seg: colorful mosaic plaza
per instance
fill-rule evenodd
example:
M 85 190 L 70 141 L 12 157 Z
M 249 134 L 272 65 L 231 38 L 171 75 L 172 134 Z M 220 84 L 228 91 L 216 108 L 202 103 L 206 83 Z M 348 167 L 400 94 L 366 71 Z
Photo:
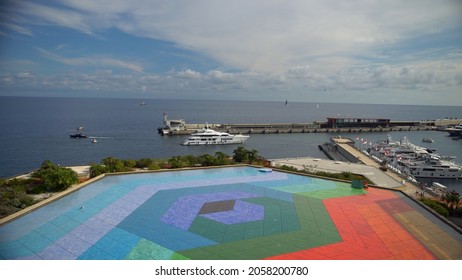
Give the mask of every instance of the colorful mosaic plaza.
M 462 235 L 409 198 L 399 192 L 375 188 L 361 189 L 351 188 L 350 184 L 277 171 L 261 172 L 256 167 L 229 167 L 222 168 L 107 176 L 79 190 L 0 227 L 0 259 L 79 259 L 83 260 L 130 259 L 146 260 L 151 259 L 212 259 L 216 260 L 229 259 L 237 260 L 244 259 L 360 259 L 462 259 Z

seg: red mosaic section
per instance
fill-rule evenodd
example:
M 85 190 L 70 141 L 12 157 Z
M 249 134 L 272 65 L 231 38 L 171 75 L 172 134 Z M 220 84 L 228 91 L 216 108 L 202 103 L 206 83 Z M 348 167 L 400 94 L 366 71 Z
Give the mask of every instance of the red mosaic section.
M 343 240 L 342 242 L 272 257 L 267 259 L 291 259 L 340 260 L 372 260 L 376 259 L 385 260 L 420 260 L 435 259 L 435 256 L 398 222 L 392 215 L 409 211 L 414 211 L 411 207 L 392 192 L 373 188 L 369 188 L 367 194 L 362 195 L 327 199 L 323 200 L 326 207 Z

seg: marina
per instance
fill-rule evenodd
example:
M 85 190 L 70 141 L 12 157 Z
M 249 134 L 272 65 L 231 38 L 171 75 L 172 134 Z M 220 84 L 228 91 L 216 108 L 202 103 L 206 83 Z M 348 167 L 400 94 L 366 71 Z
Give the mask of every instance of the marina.
M 406 137 L 399 141 L 393 141 L 390 137 L 386 140 L 380 141 L 369 147 L 362 147 L 354 141 L 350 139 L 340 138 L 331 138 L 331 142 L 318 146 L 331 160 L 344 166 L 338 167 L 321 168 L 322 171 L 327 171 L 332 168 L 335 172 L 346 171 L 362 175 L 381 186 L 389 187 L 389 183 L 385 183 L 375 178 L 370 178 L 372 174 L 387 174 L 387 176 L 392 178 L 402 186 L 410 190 L 410 194 L 416 191 L 423 190 L 432 196 L 441 197 L 445 192 L 445 186 L 437 182 L 447 180 L 458 182 L 462 177 L 462 167 L 458 164 L 454 162 L 455 156 L 442 156 L 437 153 L 436 150 L 418 146 L 409 142 Z M 319 165 L 308 164 L 305 160 L 304 164 L 296 163 L 300 166 L 310 167 L 315 166 L 317 170 Z M 359 169 L 350 170 L 349 165 L 359 164 Z M 376 170 L 368 170 L 373 166 Z M 366 164 L 369 167 L 361 167 Z
M 438 154 L 437 151 L 412 144 L 405 137 L 399 141 L 392 141 L 390 136 L 387 140 L 378 142 L 367 150 L 371 157 L 384 164 L 396 172 L 415 180 L 422 178 L 443 179 L 462 179 L 462 167 L 452 161 L 456 158 L 449 156 L 443 156 Z

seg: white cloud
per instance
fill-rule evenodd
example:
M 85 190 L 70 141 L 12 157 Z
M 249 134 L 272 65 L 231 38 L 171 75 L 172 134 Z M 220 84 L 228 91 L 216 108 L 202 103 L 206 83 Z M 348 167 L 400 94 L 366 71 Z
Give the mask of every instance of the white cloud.
M 0 88 L 6 88 L 16 85 L 20 88 L 38 89 L 36 91 L 54 91 L 71 90 L 83 92 L 117 95 L 123 94 L 134 96 L 141 93 L 151 97 L 164 98 L 216 98 L 239 99 L 248 98 L 248 94 L 252 93 L 257 100 L 263 96 L 268 100 L 279 100 L 281 94 L 292 100 L 326 102 L 333 98 L 337 101 L 348 102 L 357 102 L 360 97 L 362 102 L 378 102 L 370 93 L 378 93 L 386 100 L 396 100 L 403 103 L 419 103 L 420 97 L 430 92 L 435 91 L 446 94 L 445 99 L 438 100 L 437 104 L 461 104 L 460 93 L 456 90 L 462 83 L 462 69 L 461 64 L 433 62 L 418 64 L 392 67 L 388 65 L 379 64 L 368 67 L 351 69 L 350 71 L 340 71 L 332 76 L 325 76 L 311 71 L 310 67 L 297 67 L 280 74 L 249 72 L 240 72 L 236 73 L 219 70 L 210 71 L 203 73 L 190 69 L 178 71 L 171 71 L 163 75 L 135 72 L 125 75 L 115 74 L 111 71 L 96 72 L 92 74 L 70 73 L 44 77 L 33 73 L 25 72 L 4 76 L 0 82 Z M 453 72 L 454 67 L 457 71 Z
M 449 48 L 424 47 L 412 44 L 413 39 L 430 36 L 462 27 L 462 3 L 457 0 L 399 0 L 381 1 L 359 0 L 354 1 L 332 0 L 258 0 L 254 1 L 242 0 L 229 1 L 209 0 L 198 1 L 182 0 L 163 1 L 159 0 L 61 0 L 58 5 L 48 2 L 36 3 L 21 1 L 15 13 L 28 25 L 59 26 L 73 29 L 92 36 L 104 35 L 103 31 L 114 28 L 135 36 L 163 40 L 205 56 L 210 56 L 223 66 L 212 69 L 198 70 L 193 65 L 175 66 L 184 70 L 151 74 L 141 64 L 130 60 L 92 54 L 86 56 L 70 57 L 39 49 L 43 57 L 66 65 L 79 66 L 98 66 L 131 70 L 133 74 L 124 76 L 102 72 L 87 74 L 77 73 L 45 77 L 37 74 L 29 79 L 39 79 L 51 89 L 66 85 L 75 89 L 100 91 L 139 92 L 158 94 L 196 93 L 198 97 L 208 92 L 210 98 L 219 93 L 233 94 L 237 98 L 250 92 L 261 99 L 272 93 L 277 97 L 279 92 L 291 94 L 304 101 L 329 97 L 313 95 L 314 92 L 348 91 L 350 99 L 362 95 L 367 91 L 375 91 L 386 97 L 396 94 L 412 103 L 422 91 L 436 91 L 447 94 L 449 100 L 462 100 L 458 95 L 462 84 L 462 57 L 459 42 L 448 42 Z M 10 85 L 15 83 L 17 76 L 13 75 L 3 78 Z M 17 32 L 27 33 L 29 29 L 17 28 Z M 408 96 L 402 97 L 404 91 Z
M 119 68 L 126 69 L 138 72 L 143 72 L 143 67 L 140 65 L 132 62 L 124 61 L 108 57 L 94 56 L 81 57 L 71 58 L 64 57 L 45 50 L 40 48 L 36 49 L 41 53 L 41 55 L 51 60 L 59 62 L 63 64 L 75 66 L 83 66 L 88 65 L 104 67 L 115 67 Z
M 30 36 L 33 36 L 33 34 L 31 30 L 20 26 L 12 23 L 4 23 L 6 22 L 0 24 L 2 25 L 8 29 L 10 29 L 18 33 Z
M 416 36 L 438 32 L 461 24 L 460 13 L 462 5 L 454 0 L 435 1 L 431 0 L 350 1 L 330 0 L 315 0 L 281 1 L 275 0 L 253 1 L 242 0 L 230 1 L 185 1 L 109 0 L 92 1 L 88 0 L 66 0 L 58 7 L 53 7 L 25 2 L 21 12 L 36 16 L 42 21 L 78 30 L 87 33 L 97 32 L 101 28 L 117 28 L 134 35 L 172 41 L 181 46 L 207 53 L 224 64 L 246 70 L 273 72 L 281 72 L 298 65 L 312 64 L 314 68 L 319 67 L 313 60 L 320 57 L 357 55 L 371 48 Z
M 88 34 L 92 33 L 92 28 L 87 19 L 93 15 L 85 15 L 70 9 L 61 8 L 57 8 L 35 3 L 23 1 L 18 1 L 17 6 L 19 10 L 19 13 L 27 17 L 30 17 L 29 22 L 39 24 L 51 24 L 65 27 L 75 29 Z M 34 22 L 34 20 L 38 20 L 38 22 Z

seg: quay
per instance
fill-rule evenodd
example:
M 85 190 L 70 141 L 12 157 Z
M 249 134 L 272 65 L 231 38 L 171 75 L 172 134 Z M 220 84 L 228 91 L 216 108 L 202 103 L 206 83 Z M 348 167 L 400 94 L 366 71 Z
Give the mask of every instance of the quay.
M 388 119 L 341 118 L 328 118 L 327 122 L 293 123 L 264 123 L 242 124 L 187 124 L 184 119 L 171 120 L 167 118 L 167 114 L 164 114 L 164 126 L 158 128 L 158 133 L 165 136 L 178 135 L 189 135 L 206 126 L 214 130 L 235 134 L 262 134 L 307 133 L 354 133 L 377 132 L 408 131 L 417 131 L 444 130 L 444 127 L 462 123 L 462 119 L 450 119 L 426 121 L 392 121 Z

